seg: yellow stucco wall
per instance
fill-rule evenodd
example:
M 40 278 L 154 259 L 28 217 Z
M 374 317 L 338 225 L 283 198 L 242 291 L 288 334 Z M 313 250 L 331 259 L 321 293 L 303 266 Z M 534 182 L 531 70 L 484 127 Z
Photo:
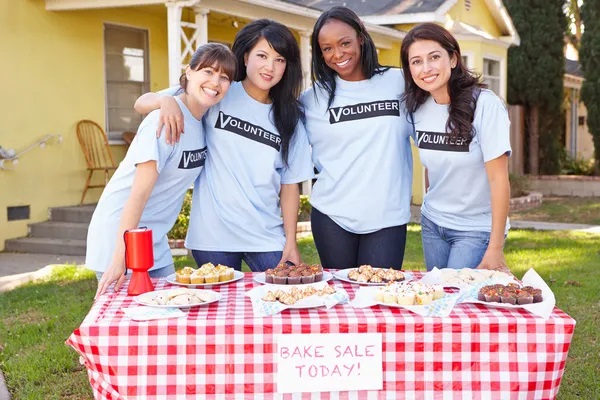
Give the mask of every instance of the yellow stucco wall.
M 495 37 L 499 37 L 501 33 L 498 26 L 489 10 L 485 4 L 484 0 L 471 1 L 471 6 L 468 10 L 464 0 L 459 0 L 451 9 L 447 15 L 447 17 L 455 21 L 459 21 L 482 30 Z
M 168 77 L 166 19 L 159 14 L 131 8 L 65 12 L 49 12 L 44 9 L 44 2 L 40 0 L 0 1 L 0 52 L 3 56 L 0 65 L 2 94 L 0 102 L 0 146 L 21 151 L 49 133 L 63 135 L 62 143 L 50 143 L 44 148 L 36 148 L 23 156 L 16 165 L 7 164 L 12 170 L 0 170 L 0 251 L 4 248 L 4 239 L 27 235 L 27 224 L 46 220 L 49 207 L 79 204 L 86 175 L 85 161 L 75 135 L 75 123 L 81 119 L 92 119 L 104 126 L 105 116 L 104 60 L 103 45 L 103 22 L 149 29 L 151 89 L 166 87 Z M 6 207 L 30 205 L 31 216 L 29 220 L 8 222 Z M 95 202 L 100 194 L 100 189 L 91 189 L 85 202 Z M 116 160 L 122 159 L 125 146 L 111 146 Z

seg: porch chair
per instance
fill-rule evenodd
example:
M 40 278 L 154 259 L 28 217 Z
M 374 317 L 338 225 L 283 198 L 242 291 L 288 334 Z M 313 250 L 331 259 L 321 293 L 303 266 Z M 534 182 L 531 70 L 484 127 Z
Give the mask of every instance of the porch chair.
M 82 205 L 88 189 L 93 188 L 101 188 L 105 187 L 109 180 L 111 173 L 115 171 L 117 167 L 113 159 L 105 132 L 98 124 L 90 120 L 82 120 L 77 123 L 76 131 L 79 143 L 86 159 L 88 174 L 81 200 L 80 205 Z M 94 171 L 104 171 L 104 184 L 90 184 Z

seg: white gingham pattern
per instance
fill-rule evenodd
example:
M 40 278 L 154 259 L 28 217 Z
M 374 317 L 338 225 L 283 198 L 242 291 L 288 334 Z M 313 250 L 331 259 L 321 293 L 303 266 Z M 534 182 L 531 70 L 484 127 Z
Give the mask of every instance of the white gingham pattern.
M 133 303 L 132 297 L 126 297 L 126 286 L 117 294 L 107 294 L 98 299 L 81 325 L 66 341 L 83 357 L 96 399 L 282 399 L 286 400 L 419 399 L 461 400 L 482 399 L 553 399 L 557 395 L 576 322 L 557 307 L 548 320 L 534 317 L 528 311 L 489 308 L 478 304 L 458 304 L 448 317 L 423 317 L 403 309 L 380 306 L 356 309 L 347 304 L 325 309 L 286 310 L 270 317 L 254 316 L 250 299 L 243 294 L 256 285 L 249 273 L 242 281 L 212 288 L 224 295 L 218 303 L 189 309 L 187 317 L 139 322 L 129 320 L 120 309 Z M 293 394 L 277 394 L 275 339 L 276 335 L 288 333 L 359 333 L 382 332 L 384 390 Z M 348 283 L 342 283 L 351 298 L 358 286 Z M 163 279 L 156 284 L 156 290 L 171 287 Z

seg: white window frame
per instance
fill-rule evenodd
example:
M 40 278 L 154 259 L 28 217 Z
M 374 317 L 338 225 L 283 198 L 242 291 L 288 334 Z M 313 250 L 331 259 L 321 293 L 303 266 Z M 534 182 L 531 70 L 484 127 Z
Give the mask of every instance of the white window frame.
M 470 70 L 472 70 L 474 67 L 473 63 L 474 59 L 474 53 L 469 51 L 470 52 L 462 52 L 460 56 L 466 60 L 466 63 L 462 63 Z
M 140 95 L 149 91 L 150 81 L 149 32 L 148 28 L 111 22 L 103 22 L 103 34 L 102 39 L 103 46 L 104 78 L 105 100 L 104 104 L 105 108 L 105 130 L 110 144 L 123 144 L 125 143 L 121 137 L 124 131 L 111 130 L 109 123 L 109 102 L 108 87 L 107 60 L 106 61 L 107 53 L 105 34 L 107 27 L 118 29 L 122 29 L 139 31 L 145 33 L 144 56 L 144 80 L 141 84 L 141 91 Z M 137 127 L 132 127 L 131 131 L 137 132 Z M 133 104 L 131 106 L 133 110 Z M 140 117 L 140 123 L 142 118 Z
M 499 68 L 499 75 L 498 79 L 499 93 L 495 93 L 503 99 L 506 99 L 506 61 L 504 58 L 493 55 L 484 55 L 482 58 L 482 78 L 486 79 L 485 78 L 489 76 L 483 75 L 484 71 L 484 66 L 485 60 L 493 61 L 498 62 Z

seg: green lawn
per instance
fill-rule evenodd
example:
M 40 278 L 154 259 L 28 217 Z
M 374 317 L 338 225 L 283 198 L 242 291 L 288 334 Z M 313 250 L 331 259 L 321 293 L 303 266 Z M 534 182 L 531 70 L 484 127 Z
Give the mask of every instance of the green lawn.
M 560 197 L 544 197 L 541 206 L 533 209 L 511 212 L 510 217 L 513 220 L 550 221 L 564 223 L 574 223 L 600 225 L 600 199 L 596 198 Z
M 0 368 L 4 373 L 13 399 L 91 399 L 91 391 L 85 370 L 79 363 L 77 353 L 63 343 L 83 319 L 91 305 L 96 286 L 94 274 L 72 266 L 66 266 L 44 282 L 32 283 L 0 295 Z M 516 230 L 510 233 L 506 250 L 507 261 L 518 277 L 532 267 L 545 279 L 555 293 L 558 306 L 578 321 L 559 397 L 560 400 L 583 399 L 600 399 L 600 387 L 597 383 L 597 376 L 600 369 L 600 313 L 598 267 L 600 256 L 600 236 L 560 232 L 543 232 Z M 405 268 L 409 270 L 423 269 L 419 226 L 411 225 L 409 229 Z M 308 238 L 299 242 L 305 262 L 319 262 L 312 240 Z M 194 262 L 185 258 L 177 261 L 180 266 Z

